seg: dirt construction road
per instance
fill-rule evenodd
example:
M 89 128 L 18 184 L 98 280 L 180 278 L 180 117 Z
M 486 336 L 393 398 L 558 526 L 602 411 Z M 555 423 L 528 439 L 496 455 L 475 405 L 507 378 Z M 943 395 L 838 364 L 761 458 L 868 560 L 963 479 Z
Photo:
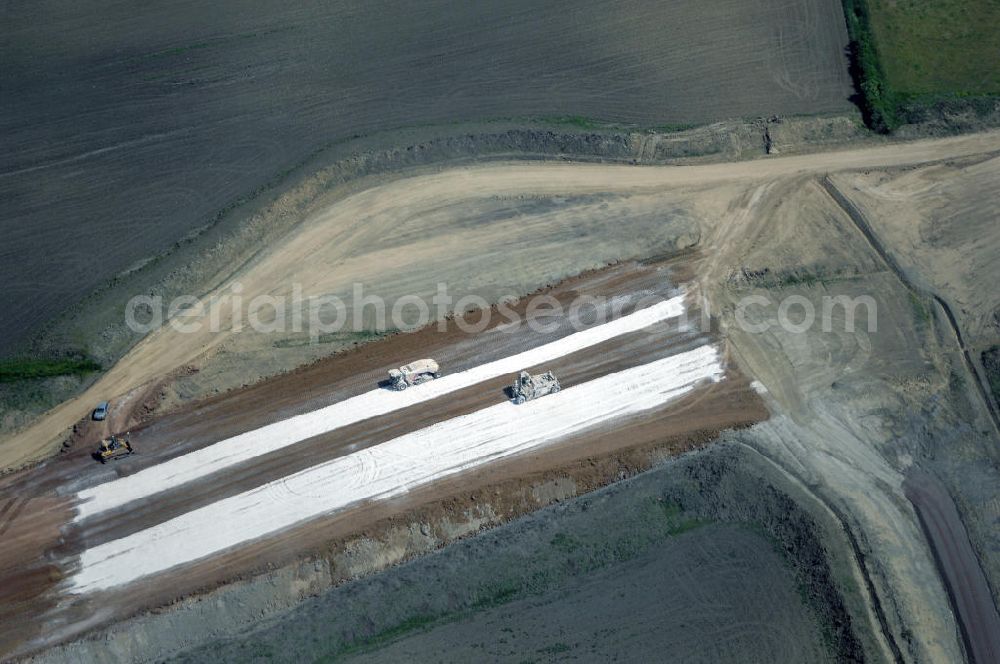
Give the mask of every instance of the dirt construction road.
M 153 421 L 131 435 L 139 454 L 106 467 L 88 461 L 86 444 L 38 469 L 4 479 L 6 543 L 0 555 L 0 603 L 6 614 L 0 640 L 5 652 L 42 647 L 104 621 L 288 560 L 322 543 L 364 528 L 375 511 L 398 514 L 461 489 L 468 492 L 506 477 L 523 477 L 676 439 L 701 440 L 719 429 L 746 425 L 767 415 L 748 383 L 727 360 L 725 346 L 715 334 L 683 318 L 697 311 L 678 287 L 673 267 L 625 265 L 574 280 L 548 293 L 563 302 L 583 294 L 614 298 L 574 320 L 558 318 L 546 334 L 525 323 L 469 334 L 455 327 L 394 337 L 287 376 Z M 397 393 L 376 386 L 386 368 L 412 358 L 417 351 L 439 360 L 448 373 L 438 381 Z M 513 379 L 512 367 L 556 371 L 563 391 L 518 407 L 508 402 L 502 389 Z M 219 440 L 241 440 L 262 430 L 272 447 L 241 456 Z M 349 412 L 397 400 L 354 418 Z M 340 403 L 355 403 L 348 412 L 337 410 Z M 319 429 L 300 428 L 315 420 Z
M 0 225 L 6 241 L 0 252 L 0 305 L 10 312 L 0 320 L 0 353 L 30 336 L 33 328 L 114 276 L 159 253 L 212 220 L 215 214 L 331 144 L 356 136 L 405 127 L 507 118 L 576 116 L 651 125 L 770 115 L 850 111 L 851 88 L 844 53 L 848 35 L 836 0 L 719 0 L 710 7 L 696 0 L 605 2 L 515 0 L 468 5 L 447 0 L 318 3 L 296 6 L 273 0 L 259 0 L 249 12 L 243 2 L 187 0 L 179 5 L 145 7 L 141 13 L 119 5 L 84 8 L 76 2 L 57 0 L 41 5 L 4 8 L 3 114 L 0 118 Z
M 925 531 L 948 587 L 954 607 L 959 615 L 963 639 L 973 663 L 1000 661 L 1000 619 L 987 583 L 953 500 L 939 481 L 927 473 L 916 470 L 908 475 L 905 486 L 906 494 L 916 507 Z
M 890 413 L 913 413 L 913 400 L 939 385 L 938 366 L 916 351 L 937 349 L 919 310 L 815 179 L 830 172 L 898 167 L 966 159 L 996 165 L 1000 133 L 743 163 L 677 167 L 634 167 L 586 164 L 519 163 L 460 168 L 391 181 L 337 200 L 315 211 L 294 233 L 221 281 L 220 294 L 238 280 L 246 296 L 283 293 L 284 284 L 300 283 L 308 294 L 343 294 L 353 282 L 367 283 L 384 296 L 430 296 L 437 281 L 446 280 L 495 301 L 506 289 L 555 282 L 591 263 L 699 247 L 668 264 L 623 264 L 568 281 L 551 293 L 565 302 L 580 293 L 614 296 L 626 305 L 606 326 L 652 310 L 648 294 L 666 303 L 688 288 L 684 311 L 697 312 L 695 293 L 708 293 L 726 316 L 731 299 L 747 292 L 729 278 L 738 267 L 764 276 L 775 290 L 795 288 L 817 299 L 831 280 L 846 293 L 877 295 L 882 333 L 855 329 L 794 335 L 781 327 L 756 335 L 670 324 L 675 314 L 580 346 L 568 322 L 543 335 L 524 325 L 467 335 L 456 330 L 398 335 L 241 391 L 186 405 L 133 433 L 142 454 L 109 467 L 88 466 L 86 430 L 71 451 L 35 469 L 2 480 L 8 546 L 0 554 L 1 604 L 15 620 L 4 621 L 5 650 L 40 648 L 106 621 L 289 559 L 364 528 L 378 518 L 508 479 L 530 477 L 672 440 L 682 450 L 726 429 L 765 419 L 768 414 L 733 358 L 759 382 L 773 417 L 753 428 L 754 442 L 850 517 L 849 526 L 866 534 L 876 583 L 891 611 L 884 632 L 900 641 L 912 631 L 914 653 L 941 661 L 955 658 L 957 632 L 912 510 L 902 498 L 900 467 L 921 449 L 894 450 L 885 439 Z M 230 331 L 181 334 L 167 326 L 145 339 L 87 393 L 55 410 L 2 446 L 8 464 L 38 458 L 58 444 L 96 398 L 134 393 L 179 369 L 240 350 L 248 357 L 264 357 L 275 349 L 274 338 Z M 316 424 L 316 413 L 360 397 L 366 409 L 384 400 L 369 396 L 386 369 L 423 356 L 435 357 L 451 376 L 480 376 L 468 383 L 446 377 L 456 388 L 422 402 L 402 403 L 360 422 Z M 563 349 L 523 368 L 555 370 L 567 389 L 524 410 L 525 430 L 505 430 L 495 418 L 511 375 L 475 374 L 483 366 L 553 344 Z M 225 441 L 279 424 L 261 454 L 241 455 L 203 475 L 187 455 L 229 450 Z M 155 491 L 134 493 L 127 477 L 143 473 Z M 447 445 L 452 439 L 476 440 L 472 459 Z M 371 451 L 375 445 L 397 450 L 393 464 Z M 801 269 L 811 270 L 819 286 L 792 280 Z M 380 483 L 389 476 L 409 490 L 401 496 Z M 593 412 L 580 413 L 572 395 L 588 398 Z M 427 457 L 422 440 L 448 453 Z M 116 505 L 114 487 L 122 487 L 128 503 Z M 148 552 L 159 547 L 163 555 L 163 569 Z M 176 475 L 181 486 L 156 485 Z M 212 521 L 226 526 L 204 536 Z M 116 569 L 115 555 L 133 563 Z M 689 371 L 676 385 L 666 378 Z
M 437 283 L 469 284 L 468 274 L 494 274 L 496 280 L 475 290 L 489 301 L 510 293 L 508 289 L 550 283 L 579 272 L 582 266 L 674 248 L 679 234 L 700 232 L 691 215 L 706 221 L 719 243 L 749 221 L 755 209 L 765 207 L 776 184 L 805 176 L 847 170 L 909 165 L 987 154 L 1000 150 L 1000 132 L 877 147 L 728 164 L 644 167 L 586 164 L 532 163 L 506 164 L 458 169 L 393 182 L 352 195 L 316 212 L 293 235 L 235 274 L 219 275 L 223 285 L 208 296 L 227 294 L 233 283 L 239 282 L 247 299 L 259 294 L 289 295 L 292 283 L 300 284 L 306 295 L 345 294 L 353 283 L 365 283 L 385 298 L 411 294 L 430 298 Z M 82 396 L 66 402 L 0 444 L 0 467 L 16 467 L 44 457 L 57 450 L 68 431 L 100 399 L 128 395 L 218 351 L 233 337 L 231 330 L 181 334 L 168 326 L 148 336 Z M 488 225 L 457 225 L 459 220 L 479 217 L 498 203 L 510 208 L 512 200 L 554 196 L 598 197 L 592 201 L 542 215 L 535 224 L 524 224 L 517 214 Z M 683 211 L 677 221 L 663 211 L 678 207 Z M 242 333 L 239 344 L 253 344 L 250 333 Z M 618 225 L 605 224 L 608 215 L 620 217 Z M 229 312 L 223 308 L 222 321 L 228 320 Z M 726 254 L 714 246 L 712 255 Z M 394 265 L 390 275 L 381 267 Z

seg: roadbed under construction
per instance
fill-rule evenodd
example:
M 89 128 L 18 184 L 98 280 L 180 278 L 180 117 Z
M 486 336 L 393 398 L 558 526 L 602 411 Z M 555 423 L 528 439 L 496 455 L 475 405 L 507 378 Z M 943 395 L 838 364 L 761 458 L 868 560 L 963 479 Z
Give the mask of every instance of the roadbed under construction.
M 79 593 L 72 585 L 83 553 L 287 477 L 506 401 L 504 390 L 513 376 L 500 376 L 388 414 L 352 424 L 252 458 L 194 480 L 83 519 L 76 518 L 78 493 L 209 447 L 219 441 L 368 393 L 384 380 L 386 370 L 421 357 L 435 357 L 446 376 L 547 344 L 603 322 L 583 314 L 575 325 L 571 317 L 546 319 L 548 332 L 535 331 L 531 325 L 502 326 L 508 321 L 496 315 L 482 332 L 464 332 L 453 318 L 442 332 L 434 325 L 412 333 L 399 333 L 245 389 L 223 394 L 155 418 L 130 433 L 137 455 L 104 467 L 88 458 L 94 444 L 81 425 L 69 451 L 35 469 L 5 477 L 1 486 L 5 545 L 0 555 L 0 653 L 25 653 L 50 646 L 107 623 L 328 549 L 354 535 L 369 534 L 415 510 L 432 508 L 460 514 L 488 491 L 494 506 L 505 503 L 501 492 L 511 495 L 509 517 L 528 509 L 513 497 L 550 476 L 571 476 L 579 487 L 592 488 L 649 466 L 654 453 L 677 453 L 710 442 L 722 430 L 746 426 L 767 417 L 767 410 L 744 376 L 727 357 L 725 344 L 710 323 L 704 326 L 694 297 L 686 297 L 684 322 L 673 319 L 584 348 L 527 371 L 553 370 L 568 397 L 573 387 L 707 346 L 717 349 L 723 371 L 717 380 L 699 383 L 692 391 L 639 414 L 610 420 L 535 448 L 422 484 L 389 499 L 364 501 L 251 541 L 237 543 L 228 550 L 118 586 Z M 655 303 L 683 295 L 681 287 L 689 275 L 683 258 L 664 263 L 617 265 L 572 279 L 534 295 L 551 296 L 568 308 L 581 295 L 605 298 L 613 317 L 627 316 Z M 274 499 L 310 501 L 314 497 L 285 494 Z M 512 307 L 524 316 L 530 296 Z M 462 320 L 475 323 L 484 312 L 470 312 Z

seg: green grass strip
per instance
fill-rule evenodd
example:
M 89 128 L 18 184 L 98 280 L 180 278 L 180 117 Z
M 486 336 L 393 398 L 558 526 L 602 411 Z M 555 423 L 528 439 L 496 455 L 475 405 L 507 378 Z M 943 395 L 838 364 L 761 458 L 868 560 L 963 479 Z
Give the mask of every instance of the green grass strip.
M 83 375 L 101 370 L 101 365 L 91 359 L 78 359 L 66 358 L 64 359 L 17 359 L 0 361 L 0 383 L 7 383 L 30 379 L 44 378 L 63 375 Z

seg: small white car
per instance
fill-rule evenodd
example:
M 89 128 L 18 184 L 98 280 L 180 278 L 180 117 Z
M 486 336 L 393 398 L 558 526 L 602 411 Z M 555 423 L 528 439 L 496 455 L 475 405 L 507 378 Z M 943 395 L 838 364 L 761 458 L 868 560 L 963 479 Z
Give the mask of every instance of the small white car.
M 92 413 L 92 419 L 96 421 L 101 421 L 106 419 L 109 409 L 110 405 L 108 401 L 101 401 L 97 406 Z

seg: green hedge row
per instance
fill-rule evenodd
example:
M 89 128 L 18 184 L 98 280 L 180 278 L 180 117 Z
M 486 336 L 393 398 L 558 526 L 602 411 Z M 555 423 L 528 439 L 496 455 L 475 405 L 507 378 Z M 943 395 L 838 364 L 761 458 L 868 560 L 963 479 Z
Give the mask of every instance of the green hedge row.
M 859 103 L 865 122 L 870 129 L 882 133 L 889 133 L 900 124 L 898 101 L 889 86 L 878 56 L 867 0 L 842 0 L 850 40 L 851 73 L 860 97 Z
M 42 378 L 63 375 L 81 375 L 101 370 L 101 365 L 89 359 L 79 359 L 67 358 L 65 359 L 21 359 L 0 361 L 0 383 L 7 383 L 27 379 Z

